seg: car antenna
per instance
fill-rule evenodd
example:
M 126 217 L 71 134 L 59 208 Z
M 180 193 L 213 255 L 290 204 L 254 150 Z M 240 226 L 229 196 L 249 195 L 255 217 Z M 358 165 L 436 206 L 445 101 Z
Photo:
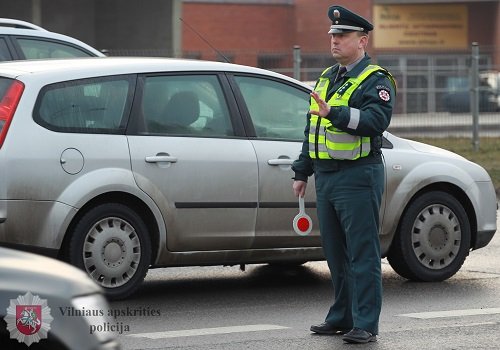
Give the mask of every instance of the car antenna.
M 180 21 L 184 24 L 191 30 L 199 37 L 212 49 L 219 55 L 228 63 L 231 63 L 228 58 L 224 55 L 218 50 L 213 46 L 201 35 L 190 25 L 180 17 L 179 16 Z

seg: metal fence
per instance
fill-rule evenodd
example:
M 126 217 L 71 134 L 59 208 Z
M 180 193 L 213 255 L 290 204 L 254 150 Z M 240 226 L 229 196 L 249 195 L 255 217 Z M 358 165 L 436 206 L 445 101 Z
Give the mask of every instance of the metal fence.
M 409 137 L 460 137 L 471 138 L 473 146 L 477 151 L 480 142 L 486 142 L 491 138 L 498 138 L 500 134 L 500 68 L 495 61 L 495 57 L 499 57 L 500 52 L 495 52 L 494 48 L 480 47 L 473 43 L 469 54 L 459 54 L 453 53 L 446 55 L 377 56 L 377 62 L 391 71 L 394 75 L 398 83 L 398 93 L 395 113 L 391 123 L 390 130 L 399 135 Z
M 477 150 L 480 142 L 488 142 L 489 138 L 500 138 L 500 67 L 498 63 L 500 55 L 500 48 L 488 47 L 481 47 L 476 43 L 471 43 L 470 52 L 463 54 L 454 53 L 430 55 L 422 54 L 403 54 L 381 55 L 374 57 L 374 61 L 388 69 L 394 76 L 398 85 L 395 110 L 389 130 L 404 137 L 446 138 L 450 137 L 463 138 L 470 138 L 473 146 Z M 293 54 L 295 69 L 281 70 L 285 74 L 292 72 L 295 77 L 301 79 L 314 80 L 328 64 L 332 60 L 323 54 L 305 56 L 298 53 L 296 47 Z M 314 66 L 318 62 L 327 63 L 320 67 Z M 274 67 L 264 67 L 270 69 Z

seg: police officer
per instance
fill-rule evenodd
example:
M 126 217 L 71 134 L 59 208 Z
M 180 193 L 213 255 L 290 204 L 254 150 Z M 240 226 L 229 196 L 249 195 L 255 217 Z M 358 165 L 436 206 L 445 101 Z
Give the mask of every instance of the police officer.
M 381 265 L 379 235 L 379 212 L 384 186 L 384 169 L 381 150 L 382 134 L 390 124 L 395 95 L 395 83 L 390 73 L 379 66 L 370 64 L 370 59 L 365 51 L 373 25 L 362 17 L 340 6 L 331 6 L 327 13 L 332 22 L 329 33 L 331 37 L 331 53 L 337 64 L 325 70 L 316 83 L 315 90 L 311 95 L 311 103 L 305 130 L 306 137 L 299 157 L 293 164 L 294 175 L 293 189 L 296 196 L 305 196 L 308 177 L 314 174 L 317 200 L 317 210 L 324 253 L 329 267 L 334 288 L 334 301 L 323 324 L 310 326 L 312 332 L 329 335 L 342 334 L 344 342 L 355 343 L 365 343 L 376 341 L 382 298 Z

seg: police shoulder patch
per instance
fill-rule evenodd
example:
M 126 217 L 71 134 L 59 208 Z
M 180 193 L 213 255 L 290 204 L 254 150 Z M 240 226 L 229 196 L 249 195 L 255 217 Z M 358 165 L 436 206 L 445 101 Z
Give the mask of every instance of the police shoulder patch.
M 382 100 L 386 102 L 389 102 L 390 100 L 390 93 L 388 89 L 380 89 L 378 93 L 379 98 Z

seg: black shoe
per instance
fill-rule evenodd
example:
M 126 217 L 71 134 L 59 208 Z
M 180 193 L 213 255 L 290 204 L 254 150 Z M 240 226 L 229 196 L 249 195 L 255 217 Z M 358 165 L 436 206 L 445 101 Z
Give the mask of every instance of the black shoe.
M 361 343 L 376 342 L 377 340 L 376 335 L 373 334 L 365 330 L 364 330 L 357 328 L 353 328 L 351 331 L 344 335 L 342 339 L 346 342 L 351 343 Z
M 350 331 L 347 329 L 336 327 L 331 325 L 326 322 L 323 323 L 318 325 L 312 325 L 310 328 L 311 331 L 318 334 L 333 335 L 341 335 L 345 334 Z

